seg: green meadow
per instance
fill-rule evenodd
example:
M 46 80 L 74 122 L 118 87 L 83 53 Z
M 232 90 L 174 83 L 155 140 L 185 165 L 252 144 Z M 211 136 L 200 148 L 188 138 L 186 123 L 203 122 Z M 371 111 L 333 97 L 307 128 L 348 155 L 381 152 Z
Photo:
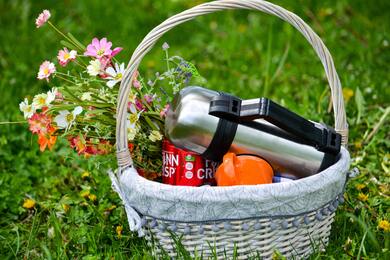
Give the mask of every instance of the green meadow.
M 95 37 L 107 37 L 113 44 L 124 48 L 117 59 L 127 62 L 143 37 L 158 24 L 172 15 L 204 1 L 193 0 L 59 1 L 0 0 L 0 259 L 147 259 L 154 258 L 145 242 L 129 230 L 124 209 L 107 176 L 107 169 L 117 167 L 114 156 L 83 158 L 69 148 L 66 140 L 59 141 L 52 151 L 40 152 L 36 136 L 32 136 L 18 106 L 23 99 L 48 90 L 56 84 L 56 79 L 49 83 L 36 80 L 39 65 L 45 60 L 55 61 L 58 50 L 62 48 L 60 36 L 47 26 L 37 29 L 34 20 L 44 8 L 52 12 L 50 20 L 65 32 L 70 32 L 86 45 Z M 313 254 L 312 259 L 390 259 L 390 151 L 390 32 L 390 2 L 386 0 L 370 1 L 357 0 L 321 1 L 295 0 L 274 0 L 274 2 L 297 14 L 311 26 L 323 40 L 333 57 L 342 84 L 350 133 L 348 146 L 352 159 L 352 167 L 359 168 L 360 174 L 348 182 L 345 195 L 345 203 L 338 208 L 327 251 Z M 161 48 L 164 42 L 169 42 L 171 55 L 179 55 L 195 64 L 205 80 L 203 87 L 227 91 L 244 98 L 267 96 L 308 119 L 333 125 L 333 112 L 330 103 L 330 92 L 321 63 L 303 36 L 291 26 L 278 18 L 254 11 L 240 10 L 211 14 L 186 23 L 167 33 L 141 63 L 140 72 L 146 78 L 164 70 L 164 53 Z M 182 247 L 177 247 L 181 257 L 188 258 Z M 36 202 L 29 210 L 25 201 Z

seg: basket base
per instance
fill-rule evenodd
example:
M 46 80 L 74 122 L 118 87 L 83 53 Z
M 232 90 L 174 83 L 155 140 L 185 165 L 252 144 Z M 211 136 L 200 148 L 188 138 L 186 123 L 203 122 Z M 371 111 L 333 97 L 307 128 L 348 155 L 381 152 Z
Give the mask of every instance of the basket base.
M 156 256 L 166 256 L 177 258 L 188 255 L 192 257 L 201 256 L 205 258 L 211 257 L 226 258 L 247 259 L 251 257 L 262 259 L 271 259 L 274 254 L 279 254 L 289 258 L 295 257 L 302 258 L 306 258 L 315 251 L 324 250 L 328 243 L 331 227 L 335 214 L 330 212 L 326 215 L 319 216 L 316 211 L 304 216 L 285 218 L 266 218 L 245 220 L 225 221 L 218 221 L 211 223 L 180 223 L 168 221 L 157 220 L 149 217 L 145 217 L 146 224 L 144 228 L 149 246 L 154 249 Z

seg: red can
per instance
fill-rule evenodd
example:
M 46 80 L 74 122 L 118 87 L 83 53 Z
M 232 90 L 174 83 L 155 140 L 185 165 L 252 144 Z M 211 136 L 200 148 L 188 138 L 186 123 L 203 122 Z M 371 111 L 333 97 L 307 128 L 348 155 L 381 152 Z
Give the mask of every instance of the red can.
M 218 163 L 203 159 L 201 156 L 193 152 L 177 148 L 167 140 L 164 139 L 162 152 L 163 158 L 163 171 L 162 175 L 163 183 L 168 184 L 175 185 L 188 186 L 215 185 L 214 175 L 218 165 Z

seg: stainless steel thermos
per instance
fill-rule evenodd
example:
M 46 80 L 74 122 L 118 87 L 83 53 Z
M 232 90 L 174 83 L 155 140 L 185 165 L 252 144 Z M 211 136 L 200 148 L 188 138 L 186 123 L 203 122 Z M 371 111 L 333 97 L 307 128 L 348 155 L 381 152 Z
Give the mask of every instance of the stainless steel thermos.
M 266 98 L 244 100 L 228 94 L 199 87 L 188 87 L 181 90 L 175 97 L 167 114 L 165 124 L 165 133 L 168 138 L 175 146 L 195 152 L 210 160 L 220 161 L 225 153 L 229 151 L 239 154 L 249 154 L 256 155 L 268 161 L 278 175 L 295 179 L 313 175 L 335 163 L 340 150 L 341 136 L 328 126 L 307 120 Z

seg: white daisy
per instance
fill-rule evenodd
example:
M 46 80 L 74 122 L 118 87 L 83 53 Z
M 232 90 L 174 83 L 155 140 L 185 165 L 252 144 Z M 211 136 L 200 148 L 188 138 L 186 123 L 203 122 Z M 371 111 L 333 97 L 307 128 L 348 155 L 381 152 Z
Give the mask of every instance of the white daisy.
M 115 69 L 112 67 L 108 67 L 106 70 L 106 72 L 109 76 L 105 79 L 108 79 L 107 85 L 109 88 L 113 88 L 113 86 L 122 80 L 123 75 L 125 71 L 125 64 L 123 63 L 119 65 L 118 63 L 115 63 Z
M 52 88 L 52 90 L 48 91 L 47 94 L 46 104 L 48 105 L 55 100 L 56 96 L 58 92 L 56 88 Z
M 28 99 L 26 98 L 25 97 L 24 101 L 22 101 L 19 105 L 20 110 L 24 113 L 24 116 L 26 119 L 31 117 L 34 114 L 35 110 L 33 106 L 31 105 L 33 104 L 28 104 Z
M 59 111 L 59 115 L 57 115 L 54 119 L 54 120 L 59 128 L 64 129 L 69 129 L 72 125 L 74 122 L 76 118 L 83 110 L 81 106 L 77 106 L 72 112 L 70 112 L 66 110 Z
M 92 60 L 90 61 L 88 66 L 87 67 L 87 73 L 91 76 L 96 76 L 101 73 L 101 63 L 100 61 L 96 59 L 97 60 Z
M 137 113 L 136 106 L 135 108 L 134 104 L 131 104 L 130 107 L 130 112 L 132 113 L 129 113 L 127 123 L 127 130 L 128 140 L 132 141 L 133 139 L 134 141 L 135 136 L 137 133 L 137 123 L 139 119 L 141 114 L 144 111 L 141 111 Z
M 36 109 L 40 109 L 46 106 L 48 106 L 48 95 L 46 93 L 43 93 L 35 95 L 32 102 L 32 106 Z

